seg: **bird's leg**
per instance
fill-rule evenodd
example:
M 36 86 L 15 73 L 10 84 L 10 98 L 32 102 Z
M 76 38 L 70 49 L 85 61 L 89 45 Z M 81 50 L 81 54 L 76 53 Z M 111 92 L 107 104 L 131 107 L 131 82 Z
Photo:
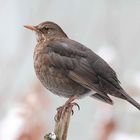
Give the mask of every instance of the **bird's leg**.
M 58 120 L 62 117 L 63 117 L 64 114 L 68 107 L 76 105 L 78 108 L 79 109 L 80 109 L 79 105 L 77 103 L 73 102 L 76 98 L 76 96 L 71 96 L 65 103 L 64 105 L 59 107 L 58 109 L 57 107 L 57 114 L 55 118 Z M 72 114 L 73 116 L 74 112 L 72 109 Z

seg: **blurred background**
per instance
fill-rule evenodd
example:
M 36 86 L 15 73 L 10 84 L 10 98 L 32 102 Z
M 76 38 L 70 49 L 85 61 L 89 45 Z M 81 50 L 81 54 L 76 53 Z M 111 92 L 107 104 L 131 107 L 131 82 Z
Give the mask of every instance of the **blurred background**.
M 47 133 L 52 132 L 54 127 L 54 116 L 56 112 L 56 108 L 63 104 L 67 100 L 54 95 L 45 89 L 38 80 L 35 74 L 33 66 L 33 53 L 36 42 L 35 34 L 27 30 L 22 26 L 29 24 L 36 25 L 44 21 L 54 21 L 62 27 L 69 37 L 80 42 L 93 50 L 108 62 L 114 69 L 116 71 L 124 89 L 135 99 L 140 102 L 140 0 L 57 0 L 26 0 L 22 1 L 16 0 L 0 0 L 0 65 L 0 140 L 43 140 L 43 136 Z M 115 106 L 111 106 L 92 99 L 87 97 L 87 98 L 77 101 L 81 108 L 80 112 L 75 109 L 75 113 L 71 120 L 69 131 L 68 140 L 74 140 L 78 139 L 83 140 L 140 140 L 140 112 L 127 102 L 114 98 Z

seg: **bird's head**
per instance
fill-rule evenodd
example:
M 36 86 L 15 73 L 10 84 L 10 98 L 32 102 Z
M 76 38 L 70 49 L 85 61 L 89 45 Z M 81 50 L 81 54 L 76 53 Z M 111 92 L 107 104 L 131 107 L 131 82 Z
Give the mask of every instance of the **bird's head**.
M 56 37 L 67 37 L 67 36 L 61 28 L 61 27 L 56 24 L 52 22 L 43 22 L 36 26 L 25 25 L 24 27 L 31 30 L 35 32 L 37 36 L 37 40 L 39 41 L 41 40 L 48 39 Z

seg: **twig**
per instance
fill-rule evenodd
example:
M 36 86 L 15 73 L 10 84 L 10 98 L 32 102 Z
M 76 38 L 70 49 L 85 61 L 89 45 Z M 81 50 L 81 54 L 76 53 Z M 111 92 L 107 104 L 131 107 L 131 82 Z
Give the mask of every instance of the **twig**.
M 67 139 L 67 135 L 70 121 L 70 119 L 72 112 L 72 107 L 74 106 L 69 106 L 66 111 L 65 111 L 63 115 L 60 119 L 56 121 L 54 132 L 55 133 L 51 133 L 45 136 L 45 140 L 66 140 Z

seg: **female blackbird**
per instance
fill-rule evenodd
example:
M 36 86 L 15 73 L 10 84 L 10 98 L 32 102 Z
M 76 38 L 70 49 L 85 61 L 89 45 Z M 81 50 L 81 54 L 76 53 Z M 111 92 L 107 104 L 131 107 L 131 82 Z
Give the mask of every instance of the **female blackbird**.
M 140 104 L 138 103 L 127 94 L 120 85 L 120 83 L 114 71 L 101 57 L 96 54 L 91 50 L 83 45 L 73 40 L 69 39 L 60 26 L 52 22 L 44 22 L 36 26 L 24 26 L 27 28 L 34 31 L 37 36 L 37 44 L 35 48 L 34 55 L 34 66 L 37 76 L 43 85 L 49 90 L 55 94 L 61 96 L 69 98 L 63 107 L 63 110 L 74 101 L 74 99 L 80 98 L 84 96 L 90 96 L 110 104 L 114 103 L 108 95 L 110 95 L 126 100 L 140 110 Z M 95 92 L 89 92 L 93 90 Z

